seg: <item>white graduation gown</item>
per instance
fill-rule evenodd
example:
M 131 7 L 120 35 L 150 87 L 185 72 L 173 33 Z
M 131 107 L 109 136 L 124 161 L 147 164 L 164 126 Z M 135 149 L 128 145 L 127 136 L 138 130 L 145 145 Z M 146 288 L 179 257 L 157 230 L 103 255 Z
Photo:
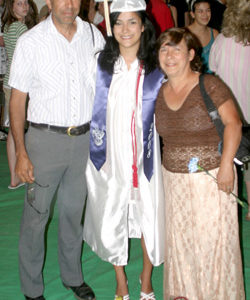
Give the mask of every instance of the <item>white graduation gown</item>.
M 134 61 L 129 70 L 128 70 L 124 60 L 121 56 L 115 66 L 115 71 L 112 79 L 108 97 L 107 110 L 107 144 L 106 161 L 99 172 L 89 158 L 87 166 L 86 174 L 88 189 L 88 197 L 85 215 L 83 238 L 100 258 L 115 265 L 126 265 L 128 260 L 128 238 L 140 238 L 143 233 L 149 258 L 153 265 L 158 265 L 162 263 L 164 258 L 164 199 L 160 160 L 159 137 L 154 129 L 154 173 L 149 183 L 143 171 L 143 141 L 142 118 L 142 91 L 144 75 L 140 77 L 138 104 L 136 109 L 136 86 L 139 66 L 138 60 Z M 133 159 L 131 125 L 132 114 L 135 109 L 136 113 L 137 160 L 139 188 L 135 190 L 132 183 L 132 169 Z

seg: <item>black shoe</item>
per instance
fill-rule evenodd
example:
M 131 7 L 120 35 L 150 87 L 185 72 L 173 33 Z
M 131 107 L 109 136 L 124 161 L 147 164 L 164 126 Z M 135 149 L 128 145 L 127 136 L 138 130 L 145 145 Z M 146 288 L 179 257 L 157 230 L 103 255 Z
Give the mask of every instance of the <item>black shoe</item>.
M 71 289 L 74 293 L 75 298 L 79 300 L 95 300 L 95 295 L 93 291 L 90 286 L 88 286 L 85 282 L 81 285 L 76 287 L 70 286 L 65 285 L 67 284 L 63 284 L 67 289 Z
M 43 295 L 38 297 L 33 298 L 26 296 L 25 297 L 26 300 L 45 300 L 45 299 Z

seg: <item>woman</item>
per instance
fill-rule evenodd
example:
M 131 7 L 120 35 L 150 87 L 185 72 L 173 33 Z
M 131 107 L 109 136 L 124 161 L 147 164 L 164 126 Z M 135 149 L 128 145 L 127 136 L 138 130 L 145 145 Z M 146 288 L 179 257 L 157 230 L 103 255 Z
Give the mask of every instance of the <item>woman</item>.
M 209 116 L 199 88 L 199 80 L 201 65 L 197 54 L 199 43 L 194 35 L 187 29 L 174 28 L 167 31 L 160 36 L 157 46 L 160 66 L 169 79 L 163 84 L 158 96 L 156 104 L 156 127 L 163 140 L 163 174 L 165 189 L 166 231 L 166 246 L 164 272 L 164 300 L 180 297 L 195 300 L 210 300 L 214 299 L 227 300 L 244 299 L 244 293 L 241 258 L 238 233 L 237 204 L 230 192 L 236 192 L 236 176 L 234 172 L 233 159 L 241 138 L 241 123 L 230 92 L 223 82 L 213 75 L 205 75 L 204 82 L 205 88 L 217 108 L 225 126 L 223 151 L 221 157 L 218 151 L 219 138 L 214 125 Z M 198 158 L 200 166 L 209 171 L 211 175 L 217 178 L 217 182 L 203 171 L 189 174 L 188 166 L 192 158 Z
M 115 270 L 117 283 L 115 299 L 129 299 L 128 284 L 124 268 L 128 260 L 129 238 L 140 238 L 143 252 L 143 269 L 140 275 L 141 285 L 141 299 L 155 299 L 151 282 L 152 265 L 160 265 L 163 261 L 163 239 L 162 235 L 164 218 L 162 193 L 161 188 L 159 143 L 154 132 L 153 114 L 155 102 L 161 83 L 163 75 L 156 67 L 154 43 L 154 30 L 145 13 L 146 5 L 144 1 L 114 0 L 110 7 L 111 13 L 110 18 L 113 37 L 108 37 L 106 47 L 99 56 L 97 74 L 96 94 L 91 124 L 90 159 L 88 163 L 86 177 L 88 181 L 88 199 L 85 217 L 84 239 L 101 258 L 113 264 Z
M 191 10 L 190 14 L 193 19 L 193 23 L 188 26 L 189 30 L 197 36 L 202 46 L 202 51 L 201 55 L 203 66 L 203 71 L 206 73 L 213 73 L 209 69 L 208 60 L 209 62 L 209 55 L 211 47 L 214 41 L 218 34 L 218 31 L 207 26 L 211 18 L 211 9 L 209 0 L 193 0 L 191 3 Z
M 216 73 L 231 89 L 241 109 L 245 121 L 250 124 L 250 87 L 249 83 L 250 73 L 250 20 L 249 16 L 250 6 L 250 2 L 246 0 L 232 1 L 228 1 L 228 6 L 224 14 L 224 18 L 222 32 L 217 38 L 211 49 L 209 61 L 210 69 Z M 246 216 L 246 220 L 250 221 L 250 164 L 248 164 L 248 169 L 245 170 L 244 177 L 246 184 L 248 199 L 248 212 Z
M 28 0 L 6 0 L 5 9 L 2 16 L 2 29 L 4 33 L 3 36 L 8 58 L 8 62 L 7 71 L 4 77 L 3 86 L 4 86 L 5 102 L 5 115 L 8 116 L 9 112 L 9 104 L 11 92 L 11 89 L 8 84 L 10 69 L 11 64 L 16 44 L 19 37 L 28 29 L 25 23 L 25 19 L 29 11 L 29 5 Z M 9 129 L 7 143 L 7 153 L 10 172 L 11 179 L 10 184 L 8 187 L 10 189 L 16 189 L 21 186 L 24 185 L 16 175 L 15 170 L 16 158 L 14 142 L 10 126 Z M 8 127 L 10 124 L 4 124 Z M 7 117 L 4 118 L 7 119 Z

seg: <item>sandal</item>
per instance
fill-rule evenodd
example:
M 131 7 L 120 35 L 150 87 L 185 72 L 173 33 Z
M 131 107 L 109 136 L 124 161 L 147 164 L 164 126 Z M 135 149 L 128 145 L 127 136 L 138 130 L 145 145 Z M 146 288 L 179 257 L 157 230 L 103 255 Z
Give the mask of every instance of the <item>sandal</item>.
M 145 293 L 141 291 L 140 294 L 140 300 L 156 300 L 154 292 L 152 292 L 148 294 Z M 140 285 L 142 284 L 141 279 L 141 277 L 139 277 L 139 281 Z
M 18 189 L 18 188 L 23 186 L 26 184 L 23 182 L 21 182 L 15 186 L 10 185 L 9 184 L 8 189 L 13 190 Z
M 130 300 L 129 295 L 130 294 L 126 294 L 128 295 L 122 296 L 115 295 L 115 299 L 113 300 Z
M 156 300 L 154 292 L 152 292 L 148 294 L 144 293 L 145 292 L 140 292 L 140 300 Z

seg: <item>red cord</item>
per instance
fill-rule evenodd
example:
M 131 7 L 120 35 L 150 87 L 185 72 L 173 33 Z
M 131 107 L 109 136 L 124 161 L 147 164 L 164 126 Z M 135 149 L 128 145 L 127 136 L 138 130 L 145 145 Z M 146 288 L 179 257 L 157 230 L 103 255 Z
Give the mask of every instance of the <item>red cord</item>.
M 132 167 L 133 171 L 133 187 L 137 188 L 138 186 L 138 177 L 137 158 L 137 142 L 136 137 L 135 118 L 135 110 L 134 110 L 132 115 L 131 124 L 132 146 L 133 154 L 133 163 Z M 138 102 L 138 95 L 140 79 L 143 67 L 143 65 L 141 62 L 140 66 L 137 79 L 136 90 L 136 108 L 137 110 Z

